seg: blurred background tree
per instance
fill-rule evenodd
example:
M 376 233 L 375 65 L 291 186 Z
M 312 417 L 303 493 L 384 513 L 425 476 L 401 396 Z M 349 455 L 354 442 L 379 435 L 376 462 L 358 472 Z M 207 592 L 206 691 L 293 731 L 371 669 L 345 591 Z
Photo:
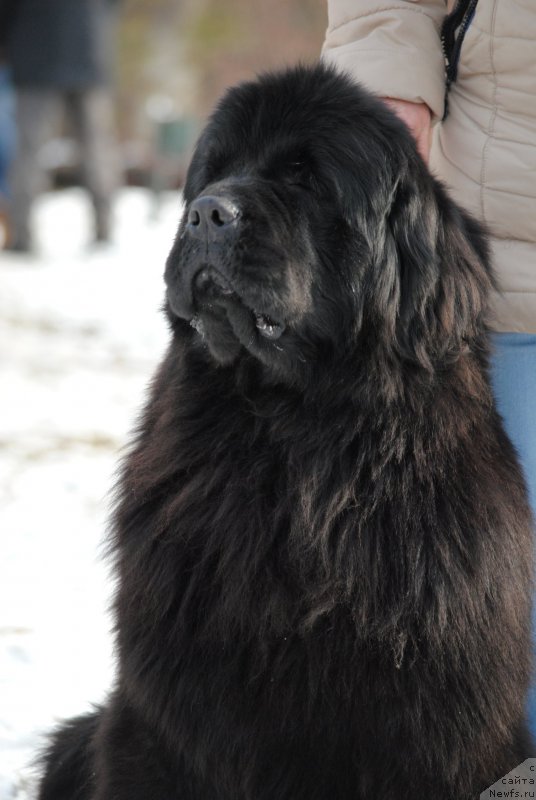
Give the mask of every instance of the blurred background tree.
M 123 0 L 117 58 L 117 113 L 120 138 L 124 142 L 127 161 L 143 160 L 154 146 L 155 127 L 167 119 L 186 118 L 201 123 L 227 86 L 253 76 L 260 71 L 297 63 L 313 61 L 318 58 L 327 20 L 325 0 Z

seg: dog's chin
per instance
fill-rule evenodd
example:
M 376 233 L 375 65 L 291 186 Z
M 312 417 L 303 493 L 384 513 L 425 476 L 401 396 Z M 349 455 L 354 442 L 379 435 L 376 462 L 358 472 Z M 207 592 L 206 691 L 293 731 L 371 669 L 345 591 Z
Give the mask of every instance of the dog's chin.
M 222 364 L 229 364 L 235 361 L 243 348 L 254 355 L 258 355 L 261 348 L 268 347 L 282 336 L 285 330 L 285 325 L 270 314 L 260 311 L 249 305 L 227 284 L 219 280 L 202 281 L 198 279 L 193 312 L 187 319 L 197 333 L 199 341 L 203 343 L 216 361 Z M 183 310 L 176 315 L 186 318 Z M 169 303 L 173 311 L 173 302 Z
M 231 364 L 237 359 L 242 349 L 243 345 L 235 332 L 224 307 L 218 304 L 203 306 L 189 322 L 196 332 L 199 343 L 204 345 L 215 360 L 222 365 Z M 245 309 L 241 311 L 237 309 L 235 316 L 241 313 L 247 316 Z M 244 320 L 243 327 L 248 323 Z

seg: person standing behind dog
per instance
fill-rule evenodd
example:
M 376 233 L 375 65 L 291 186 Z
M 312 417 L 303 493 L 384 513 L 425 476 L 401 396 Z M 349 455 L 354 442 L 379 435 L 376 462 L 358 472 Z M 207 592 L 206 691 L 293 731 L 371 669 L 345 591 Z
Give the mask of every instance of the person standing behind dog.
M 31 206 L 39 187 L 40 174 L 38 156 L 40 148 L 47 138 L 58 107 L 63 104 L 70 118 L 81 149 L 84 178 L 93 203 L 96 241 L 107 241 L 110 234 L 110 209 L 113 192 L 118 182 L 118 171 L 113 132 L 112 104 L 108 87 L 110 82 L 114 7 L 118 0 L 0 0 L 0 48 L 7 57 L 16 91 L 16 118 L 18 134 L 18 145 L 10 182 L 12 235 L 9 250 L 27 252 L 32 249 L 30 217 Z
M 498 406 L 524 467 L 532 507 L 536 515 L 536 92 L 536 2 L 529 0 L 445 0 L 390 0 L 387 4 L 378 0 L 328 0 L 329 25 L 323 50 L 324 59 L 342 69 L 384 98 L 412 131 L 422 157 L 451 190 L 455 200 L 485 222 L 491 234 L 492 253 L 502 293 L 494 298 L 492 378 Z M 529 715 L 532 731 L 536 735 L 536 688 L 530 697 Z

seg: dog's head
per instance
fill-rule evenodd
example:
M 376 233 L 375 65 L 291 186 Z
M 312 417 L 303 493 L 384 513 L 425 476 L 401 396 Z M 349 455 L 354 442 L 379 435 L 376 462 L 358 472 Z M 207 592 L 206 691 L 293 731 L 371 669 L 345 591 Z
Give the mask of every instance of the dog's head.
M 455 351 L 479 326 L 489 280 L 485 249 L 479 229 L 449 201 L 418 155 L 408 130 L 379 100 L 330 68 L 319 66 L 269 75 L 230 90 L 220 103 L 199 140 L 187 178 L 184 215 L 166 267 L 168 313 L 190 323 L 214 359 L 228 365 L 247 352 L 262 362 L 276 377 L 300 384 L 321 365 L 352 357 L 356 347 L 384 345 L 400 359 L 411 360 L 427 369 L 434 359 Z

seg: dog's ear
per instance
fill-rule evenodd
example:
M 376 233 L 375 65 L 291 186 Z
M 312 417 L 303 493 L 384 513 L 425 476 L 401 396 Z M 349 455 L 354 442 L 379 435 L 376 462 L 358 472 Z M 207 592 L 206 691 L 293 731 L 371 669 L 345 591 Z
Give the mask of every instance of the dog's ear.
M 390 292 L 389 303 L 384 302 L 384 312 L 390 340 L 394 342 L 399 355 L 427 369 L 446 357 L 453 360 L 484 330 L 488 295 L 494 284 L 485 236 L 481 226 L 452 202 L 440 184 L 427 173 L 422 164 L 416 178 L 410 174 L 397 185 L 387 218 L 384 241 L 384 270 L 389 278 L 382 290 Z

